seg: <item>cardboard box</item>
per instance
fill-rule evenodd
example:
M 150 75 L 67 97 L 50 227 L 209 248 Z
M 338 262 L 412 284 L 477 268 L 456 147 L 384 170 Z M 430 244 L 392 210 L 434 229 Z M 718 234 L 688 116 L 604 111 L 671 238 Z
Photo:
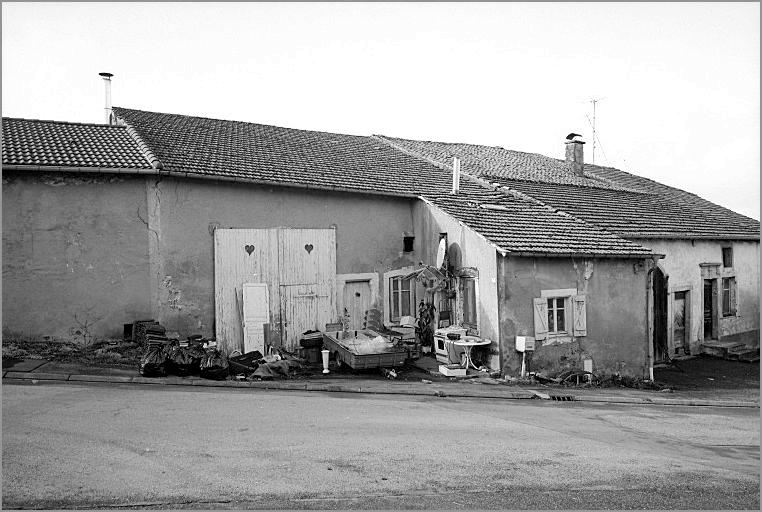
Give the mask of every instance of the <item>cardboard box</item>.
M 454 364 L 446 365 L 439 365 L 439 372 L 446 376 L 466 376 L 467 370 L 464 368 L 459 365 L 452 365 Z

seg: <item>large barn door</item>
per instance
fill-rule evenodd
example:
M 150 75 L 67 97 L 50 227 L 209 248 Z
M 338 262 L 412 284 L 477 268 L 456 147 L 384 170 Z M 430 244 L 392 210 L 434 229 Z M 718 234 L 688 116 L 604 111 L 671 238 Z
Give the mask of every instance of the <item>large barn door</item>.
M 226 351 L 240 350 L 244 353 L 242 324 L 244 320 L 242 313 L 243 283 L 263 283 L 268 285 L 269 304 L 280 304 L 278 276 L 277 229 L 218 229 L 214 232 L 215 248 L 215 266 L 214 270 L 215 286 L 215 335 L 219 345 Z
M 335 233 L 334 229 L 280 229 L 279 234 L 279 271 L 280 283 L 283 295 L 281 299 L 281 321 L 282 343 L 287 350 L 294 350 L 299 347 L 299 339 L 302 333 L 308 330 L 321 330 L 325 328 L 325 324 L 333 321 L 332 317 L 335 306 L 336 272 Z
M 276 337 L 270 341 L 289 350 L 298 348 L 299 337 L 305 330 L 324 329 L 326 323 L 334 322 L 336 276 L 335 229 L 294 229 L 282 228 L 260 229 L 219 229 L 215 229 L 215 335 L 221 347 L 227 351 L 244 350 L 243 342 L 241 293 L 244 283 L 263 283 L 268 285 L 270 334 Z M 291 288 L 295 285 L 307 286 L 308 289 Z

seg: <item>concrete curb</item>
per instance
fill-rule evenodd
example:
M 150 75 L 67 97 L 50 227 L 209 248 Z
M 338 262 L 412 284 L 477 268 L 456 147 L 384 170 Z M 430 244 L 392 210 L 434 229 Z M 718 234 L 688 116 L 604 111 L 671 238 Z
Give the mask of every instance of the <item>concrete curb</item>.
M 642 398 L 623 397 L 583 396 L 574 396 L 572 401 L 589 402 L 620 403 L 625 404 L 640 404 L 663 405 L 677 406 L 734 407 L 759 408 L 760 404 L 756 402 L 744 401 L 724 401 L 697 399 L 682 399 Z
M 19 372 L 8 371 L 3 378 L 15 379 L 30 380 L 68 380 L 69 375 L 65 374 L 49 373 Z
M 435 384 L 420 388 L 407 386 L 403 383 L 394 384 L 381 382 L 376 386 L 362 386 L 349 382 L 345 384 L 284 381 L 242 381 L 228 380 L 218 381 L 199 378 L 185 379 L 173 376 L 158 378 L 100 375 L 22 372 L 7 371 L 3 373 L 3 379 L 31 381 L 39 380 L 52 381 L 90 382 L 124 384 L 124 383 L 181 386 L 246 388 L 255 389 L 318 392 L 333 392 L 396 395 L 447 397 L 460 398 L 475 398 L 513 400 L 540 399 L 548 401 L 567 401 L 647 405 L 760 408 L 760 403 L 747 401 L 724 401 L 697 399 L 625 397 L 618 396 L 554 395 L 534 390 L 496 391 L 471 389 L 467 391 L 458 389 L 448 389 Z

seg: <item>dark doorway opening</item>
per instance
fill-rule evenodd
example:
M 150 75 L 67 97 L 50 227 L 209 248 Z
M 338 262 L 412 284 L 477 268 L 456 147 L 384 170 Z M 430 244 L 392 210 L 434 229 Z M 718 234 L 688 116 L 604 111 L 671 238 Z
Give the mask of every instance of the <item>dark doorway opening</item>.
M 703 296 L 703 314 L 704 340 L 709 340 L 716 339 L 716 326 L 715 322 L 717 299 L 717 279 L 704 279 Z
M 654 362 L 657 363 L 662 362 L 668 359 L 667 312 L 667 278 L 659 268 L 654 269 L 653 284 L 654 310 L 653 324 Z

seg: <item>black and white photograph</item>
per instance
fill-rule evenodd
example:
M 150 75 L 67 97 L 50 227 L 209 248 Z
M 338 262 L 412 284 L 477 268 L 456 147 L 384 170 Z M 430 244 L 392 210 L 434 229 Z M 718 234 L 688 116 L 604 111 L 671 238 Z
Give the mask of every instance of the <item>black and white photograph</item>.
M 42 2 L 2 1 L 2 504 L 6 510 L 760 510 L 760 2 Z

